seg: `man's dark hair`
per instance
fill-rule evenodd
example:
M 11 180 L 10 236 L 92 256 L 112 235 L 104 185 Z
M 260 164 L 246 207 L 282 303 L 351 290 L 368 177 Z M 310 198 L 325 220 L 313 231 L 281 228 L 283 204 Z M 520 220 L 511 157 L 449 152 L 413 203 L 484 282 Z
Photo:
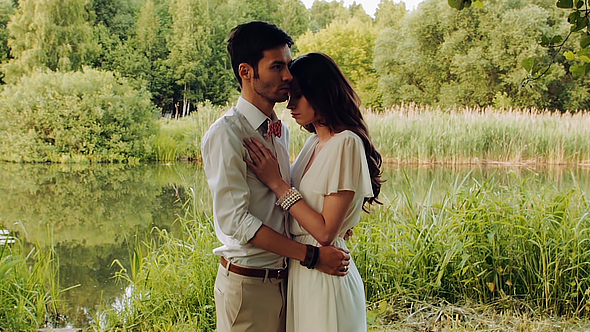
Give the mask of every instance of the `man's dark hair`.
M 227 49 L 229 53 L 234 73 L 241 87 L 242 81 L 238 71 L 238 68 L 241 63 L 246 63 L 253 67 L 255 72 L 255 77 L 258 77 L 258 63 L 264 56 L 263 52 L 272 49 L 286 45 L 290 48 L 294 43 L 292 37 L 275 25 L 261 21 L 252 21 L 247 23 L 241 24 L 232 29 L 228 40 Z

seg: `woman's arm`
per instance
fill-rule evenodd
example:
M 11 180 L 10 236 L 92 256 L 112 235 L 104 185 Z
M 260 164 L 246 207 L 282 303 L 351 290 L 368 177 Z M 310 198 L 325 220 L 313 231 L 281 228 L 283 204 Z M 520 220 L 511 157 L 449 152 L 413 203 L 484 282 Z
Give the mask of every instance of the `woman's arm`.
M 289 210 L 291 214 L 305 230 L 309 232 L 321 245 L 330 245 L 338 235 L 343 223 L 347 212 L 354 197 L 354 191 L 340 191 L 324 197 L 323 211 L 319 213 L 309 206 L 304 200 L 300 200 L 293 205 Z M 258 178 L 274 192 L 277 197 L 280 197 L 288 191 L 291 187 L 281 178 L 276 158 L 272 152 L 255 139 L 245 140 L 245 145 L 249 152 L 251 160 L 245 160 L 248 166 L 254 171 Z

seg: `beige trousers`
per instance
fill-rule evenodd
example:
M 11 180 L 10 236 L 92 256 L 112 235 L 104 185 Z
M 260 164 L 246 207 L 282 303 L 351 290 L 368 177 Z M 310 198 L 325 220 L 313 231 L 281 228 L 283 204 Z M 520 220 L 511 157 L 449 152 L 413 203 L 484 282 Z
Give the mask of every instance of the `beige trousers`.
M 285 332 L 286 286 L 286 280 L 257 278 L 242 276 L 229 271 L 220 264 L 214 290 L 217 319 L 217 332 Z

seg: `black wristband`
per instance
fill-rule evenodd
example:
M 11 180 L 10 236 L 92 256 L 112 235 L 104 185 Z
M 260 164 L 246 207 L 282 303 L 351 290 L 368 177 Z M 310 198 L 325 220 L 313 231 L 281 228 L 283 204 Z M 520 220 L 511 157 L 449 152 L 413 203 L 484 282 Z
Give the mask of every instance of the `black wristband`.
M 310 266 L 307 267 L 310 269 L 314 269 L 317 264 L 319 260 L 320 248 L 315 246 L 313 246 L 314 250 L 314 254 Z
M 309 268 L 312 264 L 314 260 L 315 252 L 314 246 L 307 244 L 306 247 L 306 255 L 303 261 L 300 262 L 301 265 L 306 267 Z

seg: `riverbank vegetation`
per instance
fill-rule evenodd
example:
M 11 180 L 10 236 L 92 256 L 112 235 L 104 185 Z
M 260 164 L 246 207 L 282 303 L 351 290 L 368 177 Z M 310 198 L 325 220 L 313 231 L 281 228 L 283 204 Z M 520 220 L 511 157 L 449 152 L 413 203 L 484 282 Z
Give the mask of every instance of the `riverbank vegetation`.
M 65 291 L 59 287 L 59 273 L 54 253 L 50 250 L 41 250 L 37 245 L 26 249 L 19 240 L 11 236 L 0 242 L 0 331 L 32 331 L 43 326 L 56 326 L 65 323 L 63 313 L 64 303 L 60 301 L 60 294 Z
M 349 245 L 365 284 L 368 307 L 369 324 L 375 330 L 405 330 L 472 331 L 481 330 L 508 331 L 553 331 L 559 326 L 568 331 L 581 330 L 590 314 L 590 244 L 587 240 L 590 235 L 590 201 L 584 191 L 575 186 L 562 189 L 533 177 L 522 180 L 494 176 L 482 181 L 476 181 L 468 175 L 456 179 L 446 190 L 445 195 L 434 197 L 432 191 L 416 198 L 409 180 L 396 183 L 397 190 L 382 207 L 373 208 L 370 215 L 364 215 Z M 210 212 L 201 213 L 193 203 L 201 198 L 193 197 L 186 203 L 187 213 L 177 220 L 183 227 L 182 235 L 174 237 L 165 231 L 156 229 L 160 241 L 147 240 L 132 252 L 129 267 L 122 267 L 117 276 L 129 287 L 122 297 L 99 313 L 92 329 L 101 331 L 212 330 L 214 325 L 213 285 L 218 262 L 211 250 L 216 244 Z
M 150 138 L 155 134 L 155 120 L 156 109 L 150 100 L 150 94 L 140 88 L 134 88 L 126 79 L 118 77 L 112 73 L 89 69 L 83 72 L 50 73 L 37 72 L 20 80 L 17 84 L 6 86 L 0 94 L 0 160 L 14 162 L 41 162 L 76 163 L 103 162 L 126 162 L 133 163 L 151 156 Z
M 411 104 L 397 106 L 382 112 L 366 111 L 365 116 L 371 136 L 386 161 L 400 163 L 443 164 L 453 165 L 460 164 L 474 164 L 494 162 L 521 164 L 526 163 L 557 164 L 590 164 L 590 136 L 587 131 L 590 126 L 590 113 L 564 114 L 531 109 L 517 110 L 498 110 L 491 108 L 444 109 Z M 198 111 L 185 118 L 177 120 L 159 120 L 161 140 L 169 143 L 155 146 L 158 160 L 173 161 L 179 158 L 200 160 L 200 139 L 211 123 L 229 108 L 209 105 L 199 105 Z M 277 108 L 280 118 L 289 125 L 291 136 L 291 158 L 296 156 L 310 134 L 302 129 L 291 117 L 288 110 Z
M 56 72 L 83 71 L 87 68 L 112 72 L 138 82 L 150 93 L 152 101 L 162 113 L 180 118 L 194 111 L 199 103 L 207 101 L 219 106 L 235 99 L 237 86 L 225 47 L 228 34 L 235 25 L 252 20 L 262 20 L 277 24 L 295 39 L 294 56 L 314 51 L 324 52 L 333 57 L 359 92 L 366 107 L 384 109 L 396 104 L 413 102 L 439 106 L 536 108 L 573 112 L 590 108 L 587 71 L 587 22 L 579 9 L 585 2 L 580 3 L 526 0 L 493 0 L 477 1 L 477 5 L 457 12 L 446 1 L 424 0 L 415 8 L 407 8 L 403 2 L 381 0 L 375 13 L 367 13 L 360 4 L 345 5 L 342 1 L 315 1 L 309 9 L 300 0 L 140 0 L 48 0 L 0 0 L 0 84 L 11 85 L 39 70 Z M 521 84 L 536 73 L 552 62 L 551 69 L 538 79 Z M 565 39 L 572 25 L 579 31 Z
M 294 37 L 293 56 L 311 52 L 323 52 L 333 57 L 359 93 L 365 108 L 380 113 L 414 103 L 449 109 L 481 111 L 491 109 L 545 110 L 538 119 L 543 123 L 549 112 L 571 114 L 584 112 L 590 108 L 586 55 L 590 38 L 581 33 L 564 40 L 559 49 L 543 47 L 538 41 L 557 41 L 579 20 L 577 30 L 587 31 L 587 20 L 582 20 L 578 9 L 568 18 L 567 0 L 556 7 L 554 3 L 529 0 L 486 0 L 484 7 L 457 11 L 443 1 L 425 0 L 414 10 L 408 11 L 402 1 L 382 0 L 373 18 L 359 4 L 317 1 L 308 9 L 300 0 L 221 0 L 204 2 L 200 0 L 113 0 L 106 1 L 80 0 L 0 0 L 0 161 L 60 163 L 166 161 L 199 157 L 198 146 L 193 144 L 211 121 L 199 123 L 198 132 L 179 128 L 188 124 L 168 122 L 157 132 L 151 115 L 178 120 L 206 108 L 235 102 L 239 90 L 225 49 L 228 32 L 237 24 L 252 20 L 264 20 L 278 25 Z M 570 128 L 564 125 L 554 134 L 540 125 L 524 128 L 521 120 L 516 132 L 502 116 L 493 127 L 474 128 L 468 134 L 483 135 L 470 140 L 464 131 L 460 137 L 452 137 L 442 124 L 434 136 L 417 133 L 434 141 L 413 143 L 413 133 L 388 134 L 382 149 L 394 160 L 417 162 L 467 162 L 497 158 L 501 161 L 577 162 L 587 159 L 584 150 L 577 151 L 575 134 L 567 137 L 568 142 L 551 142 Z M 530 80 L 532 67 L 539 69 L 553 63 L 541 77 Z M 538 142 L 518 131 L 529 129 L 542 136 Z M 388 149 L 408 149 L 401 155 Z M 434 121 L 447 121 L 435 112 Z M 503 153 L 492 149 L 511 149 Z M 399 138 L 409 141 L 392 143 Z M 494 116 L 482 119 L 495 121 Z

